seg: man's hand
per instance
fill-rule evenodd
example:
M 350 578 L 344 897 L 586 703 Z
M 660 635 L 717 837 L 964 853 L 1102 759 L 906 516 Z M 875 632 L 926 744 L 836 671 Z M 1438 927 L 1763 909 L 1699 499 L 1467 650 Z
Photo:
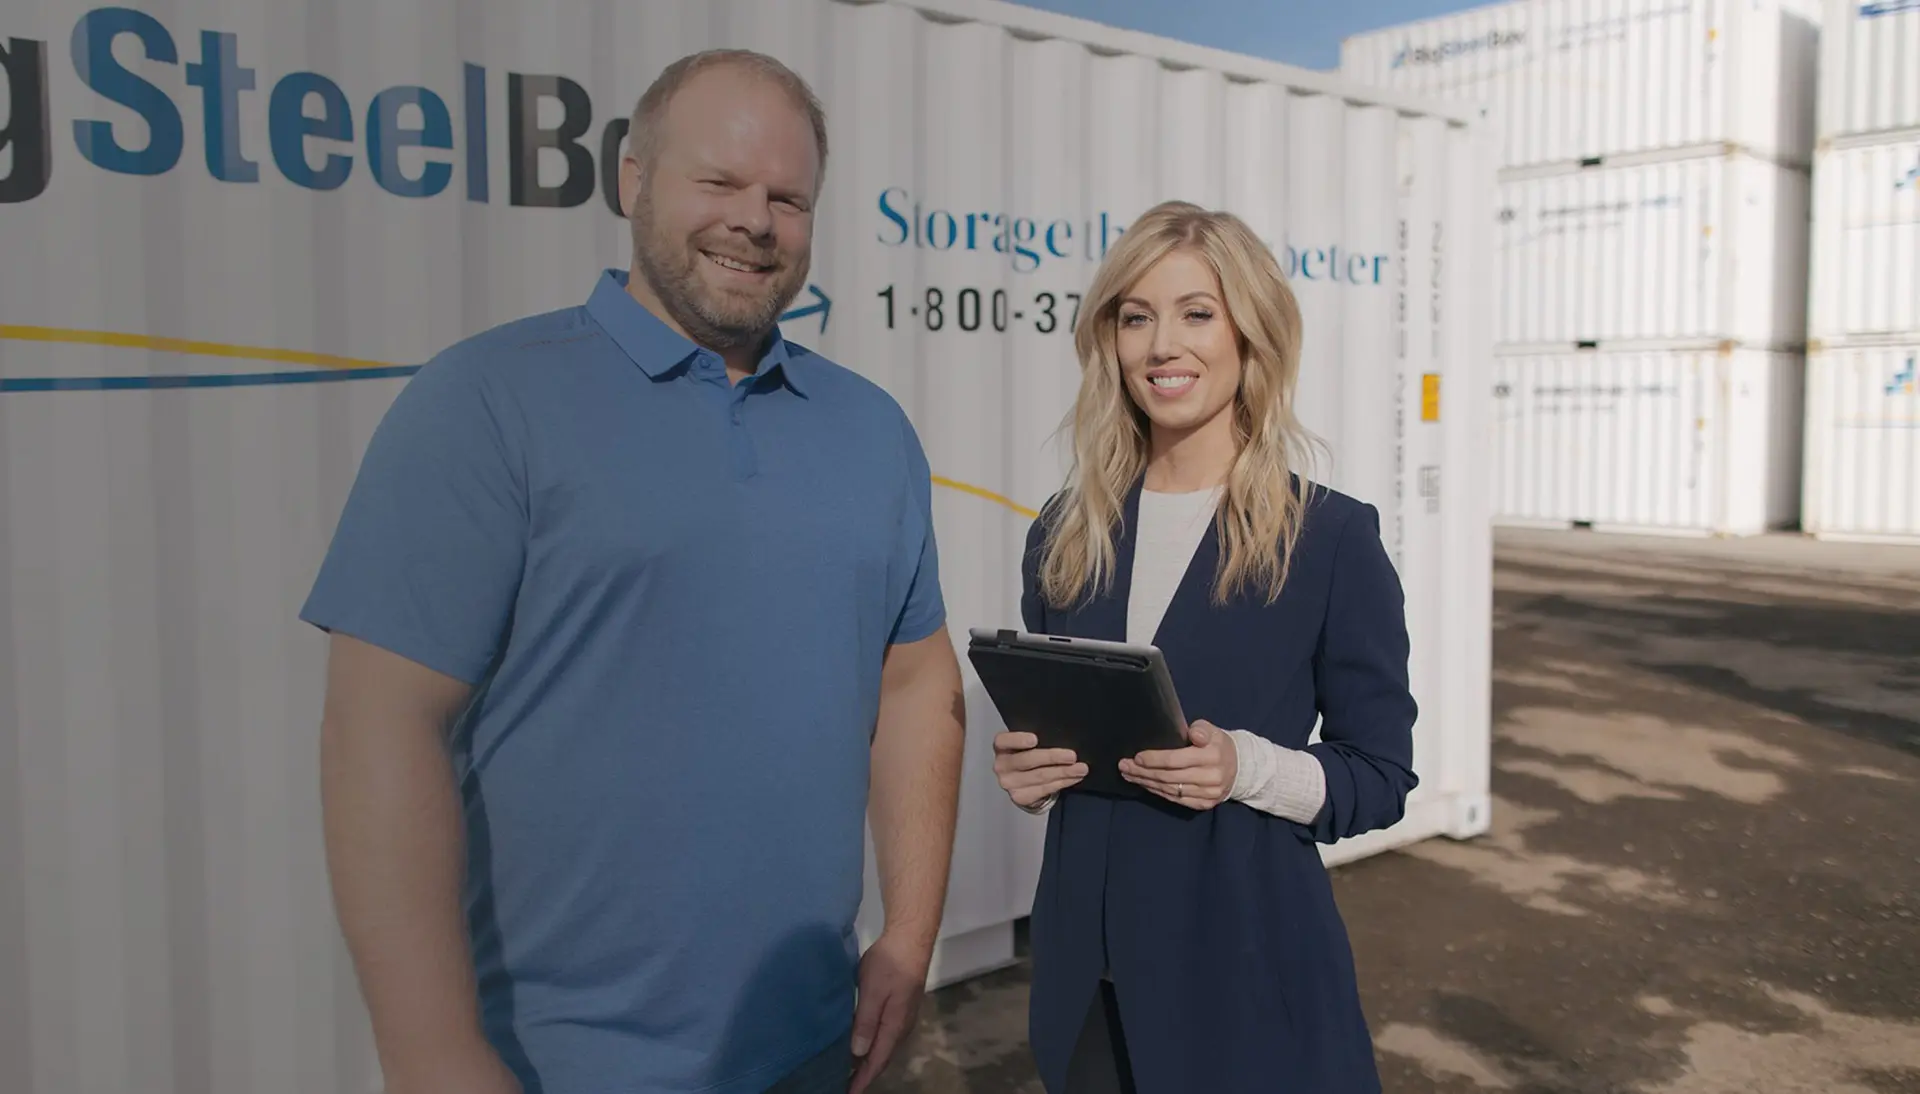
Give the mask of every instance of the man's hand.
M 884 1071 L 905 1034 L 913 1028 L 924 991 L 931 958 L 931 946 L 921 942 L 882 934 L 862 957 L 859 972 L 859 988 L 851 1048 L 858 1062 L 848 1094 L 861 1094 Z
M 1195 720 L 1189 727 L 1190 746 L 1182 749 L 1146 751 L 1131 759 L 1124 759 L 1119 763 L 1123 777 L 1174 803 L 1196 810 L 1209 810 L 1226 799 L 1233 789 L 1238 771 L 1237 752 L 1233 739 L 1223 730 L 1203 720 Z

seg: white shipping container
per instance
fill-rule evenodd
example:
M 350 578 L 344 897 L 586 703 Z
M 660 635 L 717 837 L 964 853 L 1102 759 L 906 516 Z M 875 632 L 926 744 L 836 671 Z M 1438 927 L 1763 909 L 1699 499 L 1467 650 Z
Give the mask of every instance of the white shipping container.
M 1606 166 L 1500 183 L 1496 340 L 1503 346 L 1558 351 L 1584 343 L 1737 342 L 1751 346 L 1781 348 L 1805 343 L 1809 183 L 1807 174 L 1740 154 L 1629 166 Z
M 1818 136 L 1824 140 L 1904 129 L 1920 129 L 1920 0 L 1826 0 L 1820 44 L 1820 67 L 1817 122 Z
M 1887 539 L 1920 544 L 1920 371 L 1920 332 L 1899 340 L 1876 344 L 1819 347 L 1810 352 L 1808 364 L 1805 481 L 1802 528 L 1824 539 Z
M 1814 340 L 1920 331 L 1920 134 L 1878 143 L 1834 147 L 1818 153 L 1813 181 L 1812 243 L 1809 331 Z
M 703 46 L 744 45 L 780 55 L 816 86 L 833 134 L 810 285 L 784 319 L 785 333 L 885 385 L 911 415 L 931 460 L 950 629 L 1018 620 L 1017 562 L 1028 522 L 1066 468 L 1054 438 L 1078 380 L 1068 331 L 1100 254 L 1151 203 L 1174 196 L 1240 212 L 1277 250 L 1307 316 L 1300 413 L 1333 452 L 1319 479 L 1375 504 L 1407 590 L 1421 783 L 1397 827 L 1323 850 L 1330 864 L 1434 835 L 1473 836 L 1488 824 L 1490 561 L 1486 417 L 1493 147 L 1471 118 L 1331 77 L 998 4 L 743 0 L 573 4 L 554 11 L 438 0 L 376 5 L 181 0 L 158 14 L 31 0 L 5 15 L 12 74 L 37 72 L 44 84 L 9 94 L 45 104 L 45 125 L 15 109 L 13 165 L 0 223 L 0 995 L 15 1002 L 0 1030 L 0 1089 L 12 1094 L 336 1094 L 379 1089 L 366 1023 L 327 897 L 315 760 L 325 639 L 296 619 L 371 431 L 413 367 L 454 340 L 508 319 L 583 302 L 601 268 L 628 266 L 630 239 L 609 192 L 631 104 L 667 61 Z M 1044 822 L 1011 808 L 990 773 L 994 709 L 968 670 L 969 746 L 950 896 L 932 980 L 941 984 L 1010 960 L 1014 922 L 1029 910 Z M 184 67 L 203 48 L 251 73 L 211 128 Z M 862 940 L 881 923 L 870 861 Z
M 1799 494 L 1802 357 L 1784 352 L 1736 351 L 1604 352 L 1496 358 L 1493 392 L 1496 440 L 1495 520 L 1505 524 L 1583 525 L 1650 533 L 1751 535 L 1792 524 Z
M 1738 148 L 1768 159 L 1805 166 L 1812 154 L 1818 37 L 1812 3 L 1782 3 L 1773 0 L 1512 0 L 1351 36 L 1342 43 L 1340 72 L 1364 83 L 1433 95 L 1484 107 L 1503 132 L 1502 168 L 1576 164 L 1600 157 Z

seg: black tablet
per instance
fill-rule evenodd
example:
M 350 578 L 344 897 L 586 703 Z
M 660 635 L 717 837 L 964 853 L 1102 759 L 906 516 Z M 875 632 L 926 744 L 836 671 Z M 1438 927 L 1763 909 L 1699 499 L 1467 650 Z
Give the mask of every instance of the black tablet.
M 1162 654 L 1156 647 L 1001 629 L 971 628 L 968 656 L 1009 731 L 1034 733 L 1041 748 L 1070 748 L 1088 767 L 1088 775 L 1072 789 L 1113 796 L 1142 798 L 1152 793 L 1123 779 L 1117 763 L 1146 750 L 1178 749 L 1189 745 L 1186 722 Z

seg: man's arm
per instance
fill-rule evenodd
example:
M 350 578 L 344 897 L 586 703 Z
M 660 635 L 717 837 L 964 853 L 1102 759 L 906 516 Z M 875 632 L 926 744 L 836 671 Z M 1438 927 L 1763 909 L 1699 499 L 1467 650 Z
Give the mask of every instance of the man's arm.
M 942 917 L 955 831 L 960 770 L 965 740 L 965 713 L 960 670 L 945 627 L 924 639 L 888 648 L 883 670 L 878 720 L 872 751 L 871 825 L 885 908 L 885 932 L 931 950 Z
M 859 1008 L 854 1021 L 853 1052 L 863 1059 L 850 1089 L 859 1094 L 884 1070 L 903 1033 L 912 1025 L 924 987 L 944 907 L 955 830 L 961 762 L 965 743 L 965 710 L 959 666 L 944 626 L 922 640 L 890 646 L 883 668 L 879 711 L 873 746 L 869 815 L 885 913 L 883 932 L 862 961 Z
M 336 633 L 331 639 L 320 747 L 325 844 L 335 906 L 371 1017 L 381 1065 L 391 1094 L 430 1090 L 477 1094 L 520 1094 L 518 1085 L 485 1040 L 478 1014 L 474 972 L 461 903 L 464 838 L 460 805 L 447 749 L 447 730 L 472 693 L 466 684 L 370 644 Z

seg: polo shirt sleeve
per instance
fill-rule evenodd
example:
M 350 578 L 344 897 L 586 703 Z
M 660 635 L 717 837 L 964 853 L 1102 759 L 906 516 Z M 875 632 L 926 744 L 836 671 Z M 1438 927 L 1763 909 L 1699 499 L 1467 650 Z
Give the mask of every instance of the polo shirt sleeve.
M 505 401 L 489 396 L 482 374 L 454 359 L 440 358 L 418 371 L 396 397 L 370 439 L 332 539 L 300 618 L 326 632 L 350 635 L 469 684 L 480 682 L 502 645 L 522 574 L 527 522 L 523 465 Z
M 908 503 L 904 510 L 894 569 L 909 576 L 903 605 L 897 616 L 890 642 L 896 644 L 918 641 L 932 635 L 944 625 L 946 614 L 939 579 L 938 555 L 933 515 L 931 470 L 916 431 L 903 413 L 900 418 L 909 480 Z

